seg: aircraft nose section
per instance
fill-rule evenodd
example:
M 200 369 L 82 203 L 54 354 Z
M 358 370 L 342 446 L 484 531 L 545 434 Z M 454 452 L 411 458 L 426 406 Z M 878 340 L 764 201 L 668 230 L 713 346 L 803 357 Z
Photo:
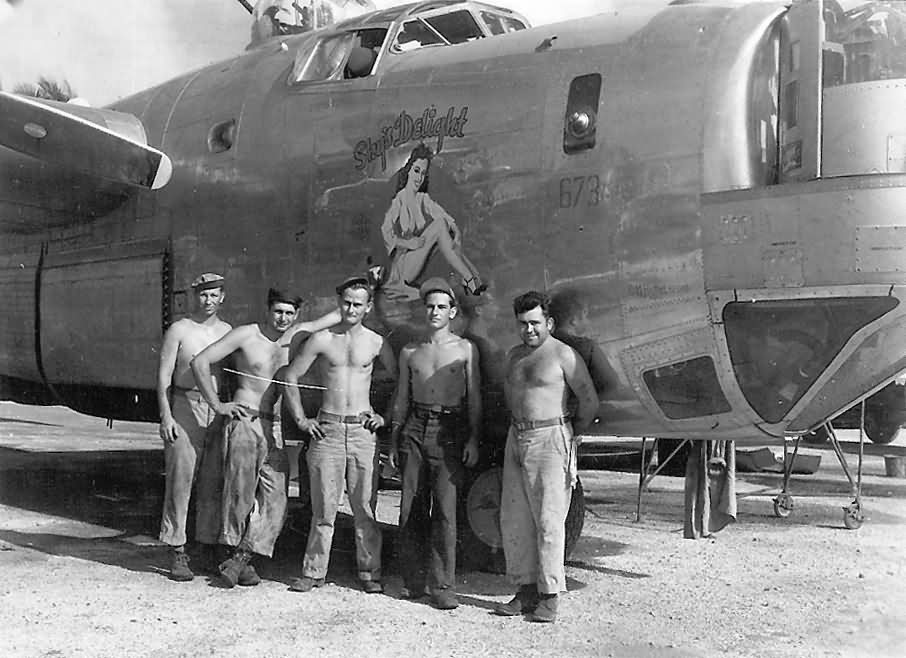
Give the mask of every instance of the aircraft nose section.
M 723 318 L 730 358 L 735 377 L 749 404 L 761 418 L 771 424 L 793 417 L 787 428 L 790 433 L 804 431 L 844 408 L 865 392 L 877 386 L 906 366 L 906 319 L 895 295 L 872 297 L 847 297 L 731 302 L 724 307 Z M 882 318 L 873 333 L 865 328 Z

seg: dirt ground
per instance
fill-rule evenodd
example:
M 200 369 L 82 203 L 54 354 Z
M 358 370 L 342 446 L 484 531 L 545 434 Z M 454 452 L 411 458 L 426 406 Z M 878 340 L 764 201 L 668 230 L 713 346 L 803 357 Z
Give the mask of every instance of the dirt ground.
M 346 656 L 612 656 L 617 657 L 780 656 L 906 657 L 906 480 L 885 477 L 882 457 L 872 454 L 866 461 L 864 526 L 855 532 L 843 528 L 841 507 L 849 502 L 849 487 L 831 452 L 822 449 L 822 466 L 815 475 L 794 478 L 795 509 L 787 520 L 773 517 L 771 499 L 781 482 L 778 474 L 739 475 L 739 520 L 712 539 L 693 541 L 682 538 L 682 479 L 656 478 L 644 499 L 644 519 L 635 522 L 636 475 L 603 471 L 581 471 L 587 502 L 586 526 L 567 567 L 569 592 L 562 597 L 560 621 L 550 626 L 491 615 L 492 606 L 511 597 L 512 589 L 503 575 L 474 571 L 459 574 L 460 609 L 443 613 L 424 603 L 401 600 L 392 546 L 396 536 L 393 520 L 398 493 L 381 494 L 380 515 L 385 524 L 386 594 L 366 595 L 356 587 L 350 519 L 343 517 L 337 534 L 327 586 L 306 595 L 288 591 L 287 582 L 298 574 L 303 546 L 301 535 L 290 528 L 281 539 L 275 560 L 259 565 L 264 582 L 256 587 L 225 590 L 204 575 L 187 584 L 166 579 L 166 551 L 155 541 L 160 503 L 160 453 L 152 426 L 117 422 L 111 431 L 100 421 L 57 410 L 32 410 L 2 402 L 0 412 L 0 492 L 0 657 L 77 656 Z

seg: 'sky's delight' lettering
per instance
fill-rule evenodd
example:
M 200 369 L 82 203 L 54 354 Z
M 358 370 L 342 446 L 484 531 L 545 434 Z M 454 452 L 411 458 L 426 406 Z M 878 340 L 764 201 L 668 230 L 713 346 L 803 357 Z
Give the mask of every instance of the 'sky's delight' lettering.
M 468 120 L 468 106 L 462 106 L 458 112 L 453 105 L 444 114 L 438 115 L 436 107 L 432 106 L 425 109 L 421 115 L 415 118 L 404 110 L 389 124 L 381 127 L 379 135 L 363 139 L 356 143 L 353 154 L 357 170 L 363 169 L 372 162 L 380 158 L 382 171 L 387 169 L 387 151 L 413 141 L 423 141 L 436 138 L 436 152 L 441 152 L 445 138 L 462 138 L 464 126 Z

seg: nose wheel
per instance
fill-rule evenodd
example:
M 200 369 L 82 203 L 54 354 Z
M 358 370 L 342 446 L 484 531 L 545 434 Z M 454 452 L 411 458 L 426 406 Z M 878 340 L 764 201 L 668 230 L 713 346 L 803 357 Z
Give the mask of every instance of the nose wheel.
M 787 492 L 783 492 L 773 499 L 773 509 L 775 517 L 783 518 L 787 518 L 791 513 L 794 507 L 794 503 L 792 495 Z
M 864 515 L 861 504 L 861 502 L 858 498 L 849 505 L 843 508 L 844 516 L 844 524 L 847 529 L 859 529 L 862 525 L 864 521 Z

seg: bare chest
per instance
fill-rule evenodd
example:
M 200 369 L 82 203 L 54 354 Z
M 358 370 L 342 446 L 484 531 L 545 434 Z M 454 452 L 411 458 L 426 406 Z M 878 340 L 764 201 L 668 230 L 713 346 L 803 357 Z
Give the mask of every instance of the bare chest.
M 271 377 L 280 369 L 289 363 L 289 343 L 267 341 L 263 336 L 249 342 L 241 351 L 244 364 L 244 370 L 252 374 L 264 377 Z
M 371 340 L 353 340 L 347 335 L 334 336 L 322 354 L 323 360 L 328 367 L 337 368 L 367 369 L 371 367 L 377 355 L 377 349 Z
M 534 388 L 563 384 L 563 374 L 558 362 L 547 355 L 533 353 L 527 356 L 517 357 L 511 363 L 508 378 L 512 385 L 523 388 L 529 387 Z
M 433 378 L 446 381 L 459 380 L 464 377 L 465 367 L 465 356 L 462 349 L 457 345 L 428 345 L 420 346 L 414 350 L 409 360 L 410 370 L 414 380 L 423 381 Z

